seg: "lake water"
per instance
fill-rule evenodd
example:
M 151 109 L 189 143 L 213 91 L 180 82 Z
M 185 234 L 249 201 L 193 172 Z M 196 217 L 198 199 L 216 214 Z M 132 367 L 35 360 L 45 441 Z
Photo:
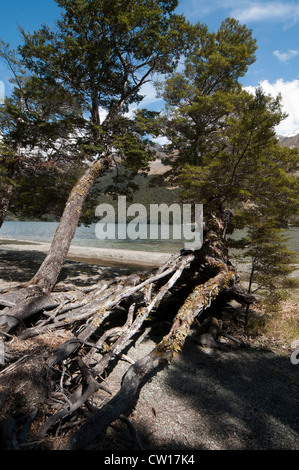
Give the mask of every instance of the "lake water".
M 153 239 L 139 240 L 132 240 L 128 239 L 122 240 L 101 240 L 96 237 L 96 223 L 88 227 L 82 226 L 78 227 L 72 242 L 72 246 L 85 246 L 112 249 L 124 249 L 142 251 L 150 251 L 172 253 L 176 252 L 184 247 L 184 240 L 157 240 Z M 5 221 L 0 230 L 0 240 L 20 240 L 38 242 L 50 243 L 52 240 L 59 223 L 51 222 L 19 222 Z M 170 227 L 170 234 L 172 233 Z
M 184 240 L 153 240 L 149 239 L 143 240 L 101 240 L 96 237 L 96 223 L 88 227 L 82 226 L 78 227 L 76 231 L 75 236 L 72 242 L 72 246 L 88 246 L 111 249 L 122 249 L 174 253 L 184 247 Z M 19 240 L 50 243 L 55 233 L 58 223 L 52 222 L 21 222 L 5 221 L 0 230 L 0 240 Z M 295 251 L 299 252 L 299 226 L 288 230 L 286 233 L 289 238 L 287 243 L 289 248 Z M 237 232 L 235 236 L 238 237 L 243 233 Z M 170 234 L 172 232 L 170 227 Z

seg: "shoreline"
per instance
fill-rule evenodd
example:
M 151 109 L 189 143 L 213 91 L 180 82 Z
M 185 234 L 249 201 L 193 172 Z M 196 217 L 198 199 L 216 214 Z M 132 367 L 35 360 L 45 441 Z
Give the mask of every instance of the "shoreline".
M 165 263 L 172 255 L 172 253 L 119 249 L 99 248 L 87 246 L 78 246 L 73 245 L 70 248 L 66 258 L 67 260 L 80 262 L 102 266 L 127 266 L 145 268 L 153 268 L 158 267 Z M 5 250 L 21 252 L 26 251 L 34 252 L 35 251 L 47 254 L 49 251 L 51 243 L 33 242 L 28 240 L 6 239 L 0 239 L 0 250 Z
M 101 268 L 108 268 L 119 270 L 146 270 L 158 268 L 168 261 L 168 260 L 174 253 L 168 252 L 144 251 L 114 248 L 100 248 L 89 246 L 85 246 L 71 245 L 65 261 L 83 264 Z M 25 256 L 30 258 L 30 265 L 35 263 L 40 256 L 46 256 L 50 250 L 51 243 L 39 242 L 17 239 L 0 239 L 0 255 L 9 252 L 15 259 L 18 252 L 20 257 Z M 242 281 L 248 281 L 250 267 L 247 262 L 240 262 L 234 259 L 233 263 L 240 273 Z M 294 270 L 288 277 L 295 278 L 299 279 L 299 264 L 295 263 Z

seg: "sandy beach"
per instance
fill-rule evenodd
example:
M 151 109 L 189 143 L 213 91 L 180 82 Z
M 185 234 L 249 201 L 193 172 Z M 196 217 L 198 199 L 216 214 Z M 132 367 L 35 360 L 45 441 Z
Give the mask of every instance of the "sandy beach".
M 98 248 L 81 246 L 71 246 L 66 259 L 77 261 L 87 262 L 100 265 L 109 263 L 109 265 L 128 265 L 140 267 L 157 267 L 164 263 L 171 255 L 170 253 L 166 253 L 142 251 L 115 249 Z M 36 251 L 47 254 L 50 248 L 50 243 L 39 243 L 22 240 L 0 240 L 0 249 L 19 251 Z
M 135 271 L 156 268 L 163 264 L 172 254 L 166 253 L 139 251 L 118 249 L 108 249 L 78 246 L 71 246 L 65 262 L 61 271 L 58 282 L 71 283 L 82 286 L 94 283 L 103 278 L 112 278 L 119 275 L 129 274 Z M 29 281 L 35 273 L 51 247 L 49 243 L 39 243 L 22 240 L 14 240 L 2 239 L 0 242 L 0 282 L 1 288 L 11 287 L 20 283 Z

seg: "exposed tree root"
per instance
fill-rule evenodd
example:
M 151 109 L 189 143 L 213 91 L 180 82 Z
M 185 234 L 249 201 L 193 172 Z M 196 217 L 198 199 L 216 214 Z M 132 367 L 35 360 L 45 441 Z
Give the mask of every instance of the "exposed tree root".
M 171 361 L 181 349 L 195 320 L 217 300 L 234 298 L 240 302 L 253 302 L 240 287 L 236 287 L 237 273 L 227 262 L 199 252 L 182 252 L 175 255 L 162 267 L 148 273 L 139 273 L 80 290 L 57 291 L 44 295 L 35 287 L 20 288 L 0 295 L 0 331 L 5 350 L 5 363 L 0 370 L 1 413 L 2 447 L 15 448 L 54 448 L 83 449 L 103 433 L 109 424 L 125 415 L 137 398 L 140 388 L 149 376 L 166 363 Z M 110 392 L 103 378 L 108 376 L 114 363 L 123 357 L 132 362 L 125 354 L 126 347 L 133 342 L 137 345 L 149 331 L 153 317 L 158 321 L 168 320 L 170 327 L 168 333 L 163 337 L 149 354 L 132 364 L 124 376 L 120 390 L 107 402 Z M 96 410 L 89 401 L 95 393 L 103 393 L 106 398 L 102 407 Z M 33 394 L 34 380 L 38 385 L 34 388 L 38 396 L 29 406 L 21 393 Z M 14 416 L 21 401 L 23 409 L 17 421 Z M 47 337 L 56 338 L 51 346 L 47 342 Z M 133 435 L 135 431 L 127 424 Z M 74 420 L 77 429 L 73 432 Z

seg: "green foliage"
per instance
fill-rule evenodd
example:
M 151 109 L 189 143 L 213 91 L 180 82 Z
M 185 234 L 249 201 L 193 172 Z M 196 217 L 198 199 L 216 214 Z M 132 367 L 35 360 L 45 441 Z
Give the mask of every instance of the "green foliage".
M 82 165 L 68 165 L 58 164 L 54 162 L 37 162 L 34 167 L 23 170 L 16 181 L 15 192 L 11 199 L 10 211 L 22 218 L 31 219 L 45 220 L 50 217 L 54 220 L 58 220 L 62 213 L 69 194 L 82 172 Z
M 68 193 L 83 166 L 80 153 L 69 139 L 69 133 L 71 129 L 71 120 L 77 122 L 80 117 L 80 110 L 70 94 L 66 93 L 59 83 L 49 82 L 46 87 L 42 79 L 29 73 L 15 51 L 11 51 L 8 45 L 0 40 L 0 56 L 12 74 L 11 82 L 14 86 L 11 96 L 6 98 L 4 103 L 0 107 L 0 130 L 2 139 L 0 149 L 0 192 L 1 204 L 9 199 L 9 210 L 19 217 L 33 218 L 42 218 L 46 212 L 56 217 L 61 214 L 62 208 L 66 201 Z M 0 209 L 0 226 L 6 213 Z
M 32 73 L 39 76 L 45 83 L 58 82 L 66 94 L 70 93 L 73 99 L 77 100 L 86 119 L 83 127 L 84 135 L 88 136 L 89 148 L 93 154 L 100 153 L 107 143 L 107 133 L 116 123 L 116 116 L 128 111 L 129 104 L 138 104 L 142 98 L 140 91 L 141 86 L 146 83 L 153 72 L 163 72 L 170 71 L 178 59 L 181 51 L 181 40 L 187 25 L 183 18 L 173 14 L 177 1 L 153 1 L 135 0 L 117 1 L 97 0 L 55 0 L 62 9 L 62 17 L 58 22 L 58 28 L 54 32 L 45 26 L 32 34 L 27 34 L 23 31 L 24 44 L 19 49 L 25 63 Z M 109 114 L 101 119 L 99 109 L 105 111 Z
M 191 28 L 182 16 L 173 14 L 177 4 L 177 0 L 123 0 L 119 1 L 95 0 L 55 0 L 61 10 L 61 16 L 54 31 L 45 25 L 31 34 L 20 28 L 23 40 L 16 53 L 9 51 L 8 46 L 1 42 L 0 56 L 5 60 L 13 74 L 14 91 L 0 110 L 0 130 L 7 148 L 9 148 L 14 160 L 20 157 L 26 164 L 19 166 L 18 173 L 6 175 L 13 180 L 23 205 L 28 208 L 28 213 L 41 213 L 41 204 L 37 207 L 33 198 L 30 202 L 27 184 L 29 174 L 41 202 L 49 201 L 47 187 L 53 187 L 51 201 L 57 201 L 57 211 L 60 203 L 54 194 L 62 194 L 61 201 L 65 199 L 65 191 L 59 192 L 61 171 L 65 171 L 64 175 L 67 180 L 66 189 L 73 180 L 72 163 L 76 168 L 112 153 L 116 166 L 122 166 L 114 181 L 114 192 L 117 188 L 129 194 L 135 187 L 133 180 L 139 170 L 146 170 L 153 153 L 149 150 L 147 135 L 150 129 L 145 126 L 152 121 L 150 113 L 142 110 L 131 116 L 126 114 L 132 104 L 138 105 L 142 98 L 141 87 L 150 80 L 152 74 L 170 72 L 176 64 L 181 54 L 187 47 L 187 39 Z M 32 163 L 36 156 L 44 162 L 57 162 L 60 169 L 56 175 L 35 172 Z M 46 197 L 41 195 L 42 179 Z M 49 203 L 44 211 L 54 210 Z M 29 161 L 29 172 L 25 174 L 25 168 Z M 8 167 L 8 160 L 6 156 L 4 166 Z
M 179 74 L 175 74 L 166 81 L 162 94 L 168 105 L 168 112 L 164 119 L 164 131 L 171 142 L 169 148 L 178 152 L 164 160 L 172 167 L 169 173 L 169 181 L 173 184 L 179 184 L 183 189 L 183 197 L 189 201 L 203 203 L 206 215 L 212 212 L 220 215 L 229 210 L 234 212 L 232 229 L 246 227 L 265 214 L 280 227 L 286 226 L 298 211 L 298 179 L 294 176 L 299 164 L 298 151 L 283 148 L 279 145 L 275 135 L 275 128 L 285 116 L 281 110 L 280 97 L 274 98 L 266 96 L 261 88 L 257 88 L 254 96 L 241 89 L 238 79 L 246 72 L 249 64 L 254 61 L 255 42 L 249 30 L 234 20 L 227 19 L 215 34 L 209 34 L 206 28 L 201 27 L 202 34 L 200 43 L 186 61 L 185 71 Z
M 282 279 L 291 273 L 293 269 L 292 265 L 294 262 L 294 252 L 286 248 L 287 239 L 281 230 L 271 227 L 271 224 L 260 221 L 251 226 L 248 232 L 247 238 L 248 246 L 243 256 L 250 258 L 252 267 L 251 273 L 250 284 L 255 283 L 256 285 L 255 290 L 264 289 L 271 291 L 270 295 L 273 295 L 273 291 L 281 284 Z
M 185 164 L 200 166 L 203 159 L 219 139 L 219 131 L 221 131 L 223 118 L 232 112 L 234 95 L 240 91 L 240 86 L 238 79 L 245 74 L 249 65 L 254 62 L 255 58 L 256 43 L 250 30 L 239 24 L 236 20 L 228 18 L 221 25 L 217 33 L 210 33 L 206 26 L 199 24 L 195 26 L 195 38 L 190 52 L 185 62 L 185 69 L 180 73 L 173 74 L 160 88 L 160 93 L 167 103 L 167 112 L 163 124 L 165 134 L 171 142 L 169 149 L 178 151 L 178 155 L 175 161 L 169 161 L 173 167 L 171 175 L 174 179 Z
M 295 171 L 299 164 L 298 151 L 280 147 L 275 137 L 274 126 L 279 122 L 281 115 L 279 101 L 265 96 L 258 88 L 255 96 L 243 92 L 235 97 L 235 111 L 223 119 L 222 129 L 219 133 L 219 146 L 215 141 L 209 153 L 204 154 L 201 166 L 187 165 L 181 170 L 179 177 L 180 184 L 185 188 L 184 194 L 186 198 L 199 200 L 206 205 L 207 210 L 221 211 L 224 207 L 234 210 L 234 222 L 236 228 L 242 228 L 265 216 L 277 221 L 278 226 L 284 227 L 298 211 L 298 179 L 295 175 Z

